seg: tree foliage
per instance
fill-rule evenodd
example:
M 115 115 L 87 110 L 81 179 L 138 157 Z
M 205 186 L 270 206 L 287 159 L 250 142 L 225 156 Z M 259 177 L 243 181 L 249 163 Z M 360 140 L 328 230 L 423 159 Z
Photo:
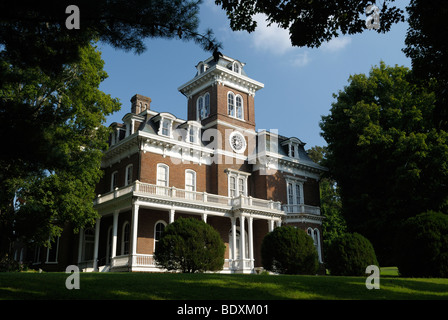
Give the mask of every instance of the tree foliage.
M 38 66 L 44 70 L 58 73 L 64 64 L 75 62 L 79 57 L 79 48 L 86 46 L 94 39 L 108 44 L 116 48 L 141 53 L 147 48 L 143 40 L 153 38 L 180 39 L 196 42 L 205 49 L 211 51 L 219 47 L 210 29 L 202 34 L 198 32 L 198 17 L 200 1 L 192 0 L 126 0 L 109 1 L 103 0 L 89 1 L 83 0 L 75 2 L 80 12 L 80 29 L 67 29 L 65 23 L 69 16 L 66 12 L 66 8 L 74 2 L 65 1 L 48 1 L 30 2 L 25 4 L 17 2 L 1 2 L 0 7 L 0 44 L 4 46 L 4 54 L 12 61 L 19 66 Z
M 438 212 L 430 211 L 410 218 L 405 221 L 400 229 L 395 242 L 395 254 L 397 257 L 397 264 L 400 274 L 407 277 L 448 277 L 448 215 Z
M 261 248 L 262 262 L 263 267 L 267 270 L 283 274 L 315 274 L 319 266 L 317 252 L 312 239 L 305 231 L 291 226 L 282 226 L 275 229 L 264 237 Z
M 0 112 L 0 122 L 5 137 L 14 137 L 2 139 L 2 149 L 0 179 L 2 186 L 0 193 L 0 217 L 2 236 L 24 237 L 37 243 L 47 242 L 60 234 L 63 226 L 71 222 L 76 229 L 93 222 L 97 215 L 92 206 L 95 186 L 101 177 L 100 165 L 103 151 L 107 149 L 108 128 L 103 126 L 107 115 L 120 109 L 119 101 L 100 91 L 100 83 L 107 77 L 100 54 L 92 44 L 80 49 L 81 59 L 78 63 L 65 65 L 59 77 L 50 77 L 39 68 L 20 68 L 2 61 L 0 66 L 8 79 L 15 79 L 3 84 L 0 94 L 2 105 Z
M 357 233 L 346 233 L 333 241 L 329 249 L 328 256 L 326 263 L 326 266 L 329 270 L 331 275 L 348 276 L 363 276 L 365 273 L 366 267 L 370 265 L 374 265 L 378 266 L 378 262 L 376 256 L 374 248 L 368 239 Z
M 325 163 L 339 187 L 343 208 L 343 214 L 351 231 L 359 232 L 371 240 L 381 260 L 391 258 L 391 250 L 392 236 L 397 232 L 396 227 L 405 219 L 427 210 L 447 210 L 448 193 L 446 187 L 448 183 L 448 133 L 433 126 L 432 118 L 435 102 L 435 95 L 431 90 L 413 83 L 412 74 L 406 67 L 388 67 L 382 62 L 379 67 L 373 67 L 369 75 L 359 74 L 350 77 L 348 86 L 338 93 L 328 116 L 323 116 L 321 124 L 322 134 L 328 144 L 328 154 Z
M 373 2 L 369 0 L 357 0 L 343 1 L 331 0 L 319 1 L 297 0 L 282 1 L 278 0 L 271 1 L 259 0 L 241 0 L 236 2 L 231 0 L 216 0 L 215 2 L 225 10 L 230 21 L 230 27 L 235 31 L 244 30 L 250 32 L 255 31 L 257 24 L 253 17 L 258 14 L 264 14 L 269 25 L 274 24 L 289 31 L 292 46 L 299 46 L 318 47 L 323 43 L 341 35 L 362 33 L 366 29 L 365 20 L 365 13 L 366 7 Z M 394 0 L 384 0 L 381 7 L 381 26 L 377 31 L 383 33 L 389 31 L 392 25 L 404 20 L 404 12 L 393 5 Z
M 326 257 L 329 247 L 333 240 L 343 235 L 347 229 L 346 223 L 342 213 L 342 204 L 339 192 L 339 188 L 335 181 L 331 178 L 329 173 L 325 172 L 322 176 L 319 182 L 320 194 L 320 207 L 321 213 L 325 218 L 322 223 L 322 231 L 324 250 L 323 250 L 325 257 L 324 261 L 326 261 Z M 327 147 L 315 146 L 306 151 L 310 158 L 315 162 L 321 165 L 324 165 L 326 159 Z
M 168 270 L 179 270 L 185 273 L 189 273 L 221 270 L 224 263 L 224 258 L 225 246 L 218 232 L 211 226 L 200 220 L 192 218 L 180 218 L 175 221 L 166 227 L 156 247 L 155 255 L 155 259 L 158 265 Z

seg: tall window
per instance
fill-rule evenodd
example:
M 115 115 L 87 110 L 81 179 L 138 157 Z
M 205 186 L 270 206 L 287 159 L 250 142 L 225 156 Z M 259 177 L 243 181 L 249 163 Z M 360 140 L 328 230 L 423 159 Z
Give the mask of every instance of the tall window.
M 239 95 L 237 95 L 236 98 L 236 117 L 239 119 L 243 119 L 243 112 L 242 101 L 242 97 Z
M 231 197 L 235 197 L 236 195 L 236 178 L 234 176 L 230 176 L 229 181 L 229 196 Z
M 228 115 L 235 117 L 235 106 L 234 102 L 235 98 L 233 93 L 231 92 L 229 92 L 228 95 Z
M 112 256 L 112 251 L 113 233 L 113 229 L 111 225 L 108 229 L 107 238 L 107 244 L 106 249 L 107 247 L 106 256 L 106 264 L 109 264 Z
M 185 182 L 186 198 L 190 199 L 194 199 L 194 193 L 196 190 L 196 175 L 195 171 L 191 170 L 186 170 L 185 173 Z
M 94 254 L 94 247 L 95 231 L 91 228 L 84 230 L 84 249 L 83 260 L 86 261 L 93 260 Z
M 116 171 L 111 174 L 111 191 L 115 190 L 115 189 L 118 185 L 118 172 Z
M 292 180 L 287 181 L 287 190 L 288 208 L 288 212 L 292 212 L 299 213 L 302 211 L 302 206 L 300 206 L 304 203 L 303 192 L 303 181 L 301 180 L 294 180 L 290 179 Z
M 163 164 L 158 164 L 157 167 L 157 186 L 161 186 L 157 188 L 157 194 L 162 195 L 168 195 L 169 189 L 167 188 L 169 185 L 169 168 L 167 165 Z
M 208 117 L 210 113 L 210 97 L 209 93 L 206 93 L 206 94 L 199 97 L 198 96 L 197 103 L 197 119 L 200 120 L 204 119 Z
M 156 251 L 157 245 L 165 228 L 166 224 L 164 221 L 157 221 L 154 228 L 154 251 Z
M 58 259 L 59 238 L 60 237 L 57 237 L 56 240 L 51 243 L 51 249 L 49 246 L 47 249 L 47 256 L 46 263 L 57 263 Z
M 129 254 L 130 252 L 130 225 L 128 221 L 126 221 L 123 226 L 122 235 L 122 245 L 121 243 L 122 250 L 122 254 L 125 255 Z
M 126 168 L 125 182 L 125 186 L 129 185 L 130 183 L 131 185 L 132 179 L 133 165 L 131 164 L 132 165 L 128 165 Z
M 318 254 L 319 263 L 320 262 L 322 263 L 321 249 L 320 238 L 320 234 L 318 229 L 316 228 L 312 229 L 310 226 L 307 231 L 308 235 L 313 239 L 314 245 Z
M 247 196 L 247 175 L 239 172 L 228 172 L 228 184 L 229 196 L 233 198 L 233 197 L 237 197 L 242 194 L 242 195 Z

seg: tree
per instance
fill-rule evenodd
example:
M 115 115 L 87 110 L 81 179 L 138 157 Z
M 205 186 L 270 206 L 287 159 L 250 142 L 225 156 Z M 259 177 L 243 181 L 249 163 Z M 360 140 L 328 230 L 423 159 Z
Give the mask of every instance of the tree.
M 409 16 L 408 20 L 409 26 L 405 41 L 406 46 L 403 51 L 408 57 L 412 59 L 412 69 L 415 76 L 424 83 L 437 79 L 437 85 L 434 90 L 437 98 L 436 107 L 433 118 L 435 125 L 447 131 L 448 127 L 448 86 L 448 44 L 446 40 L 446 35 L 448 32 L 448 26 L 446 23 L 446 17 L 448 13 L 448 4 L 446 1 L 434 0 L 425 1 L 419 0 L 411 0 L 407 9 Z
M 173 38 L 196 42 L 207 50 L 212 51 L 220 46 L 214 38 L 211 30 L 207 30 L 203 35 L 198 32 L 198 17 L 200 1 L 192 0 L 159 0 L 155 1 L 145 0 L 112 1 L 102 0 L 90 1 L 82 0 L 76 2 L 80 15 L 80 29 L 68 29 L 65 22 L 69 16 L 66 12 L 67 7 L 74 3 L 70 1 L 41 1 L 34 3 L 21 4 L 17 2 L 1 2 L 0 7 L 0 45 L 4 45 L 4 54 L 9 61 L 21 67 L 28 66 L 33 67 L 37 66 L 46 72 L 53 72 L 58 73 L 65 64 L 77 61 L 80 53 L 79 48 L 84 47 L 94 40 L 107 43 L 116 48 L 141 53 L 147 48 L 142 40 L 150 38 Z
M 274 24 L 289 31 L 292 46 L 299 46 L 318 47 L 323 43 L 341 35 L 361 33 L 366 30 L 365 17 L 365 10 L 372 1 L 366 0 L 355 0 L 345 1 L 329 0 L 323 1 L 291 0 L 287 1 L 241 0 L 236 2 L 231 0 L 216 0 L 215 2 L 225 10 L 230 21 L 230 27 L 235 31 L 244 30 L 250 32 L 254 31 L 257 25 L 254 16 L 258 14 L 265 14 L 269 25 Z M 385 0 L 381 8 L 381 25 L 377 32 L 385 33 L 390 30 L 392 25 L 404 20 L 404 14 L 402 10 L 392 5 L 395 0 Z
M 317 252 L 312 239 L 305 231 L 291 226 L 284 226 L 276 228 L 265 236 L 262 242 L 261 250 L 262 262 L 263 267 L 267 270 L 283 274 L 315 274 L 319 266 Z
M 71 223 L 75 229 L 94 223 L 97 214 L 92 205 L 95 194 L 94 190 L 102 174 L 100 167 L 103 152 L 107 147 L 109 129 L 103 126 L 107 116 L 120 108 L 120 102 L 99 90 L 100 83 L 107 77 L 100 54 L 92 44 L 79 49 L 81 56 L 80 62 L 66 65 L 58 77 L 50 77 L 41 71 L 39 67 L 22 69 L 3 60 L 1 66 L 8 79 L 15 79 L 4 84 L 0 93 L 0 99 L 10 107 L 0 113 L 0 122 L 10 130 L 4 137 L 11 136 L 15 139 L 4 138 L 5 151 L 0 159 L 0 180 L 2 187 L 0 191 L 0 225 L 3 245 L 17 237 L 22 237 L 37 244 L 47 243 L 60 235 L 62 229 L 67 223 Z
M 395 253 L 397 257 L 397 265 L 402 276 L 411 277 L 448 277 L 448 215 L 439 212 L 429 211 L 406 220 L 401 227 L 397 236 L 395 243 Z
M 394 263 L 392 253 L 392 240 L 397 231 L 397 227 L 403 220 L 428 210 L 447 210 L 448 193 L 446 187 L 448 183 L 448 133 L 433 126 L 432 118 L 435 102 L 435 95 L 431 90 L 412 83 L 412 73 L 405 67 L 387 67 L 382 61 L 380 66 L 372 68 L 369 75 L 359 74 L 350 77 L 348 86 L 338 93 L 328 116 L 323 116 L 321 124 L 322 134 L 328 144 L 328 151 L 325 163 L 333 179 L 337 182 L 341 196 L 343 213 L 350 231 L 361 233 L 372 242 L 382 264 Z
M 325 172 L 322 176 L 319 182 L 320 194 L 320 198 L 321 202 L 320 207 L 321 213 L 325 218 L 322 223 L 323 240 L 325 260 L 326 262 L 326 257 L 329 247 L 334 240 L 344 234 L 347 230 L 347 226 L 344 218 L 342 214 L 342 205 L 338 186 L 335 181 L 331 178 L 329 173 Z M 324 165 L 327 152 L 327 147 L 315 146 L 306 151 L 310 158 L 315 162 L 321 165 Z
M 80 12 L 80 29 L 70 29 L 66 27 L 68 1 L 41 1 L 37 3 L 20 4 L 16 2 L 0 2 L 0 134 L 3 138 L 0 142 L 0 227 L 0 253 L 7 251 L 9 242 L 20 226 L 27 227 L 25 233 L 35 240 L 52 237 L 59 232 L 61 225 L 67 222 L 75 222 L 75 228 L 91 223 L 95 215 L 91 207 L 94 187 L 99 177 L 100 156 L 106 147 L 107 130 L 101 126 L 106 115 L 119 109 L 119 102 L 98 90 L 98 85 L 106 77 L 99 54 L 88 49 L 92 42 L 99 41 L 107 43 L 116 48 L 141 53 L 146 49 L 144 40 L 150 38 L 173 38 L 196 42 L 206 50 L 216 51 L 220 46 L 209 29 L 203 34 L 198 32 L 198 13 L 200 1 L 176 0 L 87 1 L 83 0 L 75 2 Z M 33 222 L 40 217 L 44 223 L 37 236 L 31 236 Z M 57 221 L 59 229 L 51 227 Z
M 376 257 L 374 248 L 368 239 L 357 233 L 346 233 L 333 241 L 329 249 L 327 261 L 326 265 L 329 270 L 331 275 L 346 276 L 361 276 L 365 275 L 366 267 L 370 265 L 374 265 L 378 266 L 378 262 Z
M 200 220 L 192 218 L 180 218 L 175 221 L 166 227 L 156 247 L 155 255 L 155 259 L 158 265 L 168 270 L 180 270 L 185 273 L 190 273 L 221 270 L 224 263 L 224 258 L 225 246 L 218 232 L 211 226 Z

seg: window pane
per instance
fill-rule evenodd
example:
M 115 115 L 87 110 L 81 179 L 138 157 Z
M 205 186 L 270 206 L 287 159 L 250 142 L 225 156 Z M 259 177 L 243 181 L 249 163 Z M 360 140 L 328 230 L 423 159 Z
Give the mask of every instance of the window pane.
M 287 188 L 288 186 L 288 191 L 287 189 L 288 195 L 288 204 L 293 204 L 293 190 L 292 183 L 288 183 Z
M 296 184 L 296 202 L 297 204 L 301 204 L 302 203 L 301 198 L 301 191 L 300 193 L 301 186 L 298 184 Z
M 240 96 L 237 96 L 236 99 L 236 114 L 237 118 L 241 119 L 243 118 L 242 115 L 242 100 Z
M 244 196 L 245 192 L 245 184 L 244 179 L 240 178 L 239 180 L 238 178 L 238 182 L 239 194 L 243 194 Z
M 228 112 L 230 116 L 235 116 L 234 103 L 234 97 L 232 93 L 229 93 L 228 96 Z

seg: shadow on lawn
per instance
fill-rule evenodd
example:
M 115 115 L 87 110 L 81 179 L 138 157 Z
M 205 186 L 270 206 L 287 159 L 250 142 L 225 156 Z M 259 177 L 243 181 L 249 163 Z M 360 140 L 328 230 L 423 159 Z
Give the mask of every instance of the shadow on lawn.
M 399 299 L 403 300 L 414 299 L 448 299 L 448 279 L 417 279 L 381 278 L 379 290 L 367 290 L 364 277 L 304 276 L 242 275 L 195 274 L 146 274 L 110 273 L 106 274 L 92 273 L 80 273 L 80 290 L 68 290 L 65 286 L 65 281 L 68 275 L 63 273 L 53 273 L 25 275 L 16 273 L 10 275 L 0 274 L 0 299 L 45 299 L 49 300 L 58 299 L 134 299 L 203 300 L 270 300 L 303 299 Z

